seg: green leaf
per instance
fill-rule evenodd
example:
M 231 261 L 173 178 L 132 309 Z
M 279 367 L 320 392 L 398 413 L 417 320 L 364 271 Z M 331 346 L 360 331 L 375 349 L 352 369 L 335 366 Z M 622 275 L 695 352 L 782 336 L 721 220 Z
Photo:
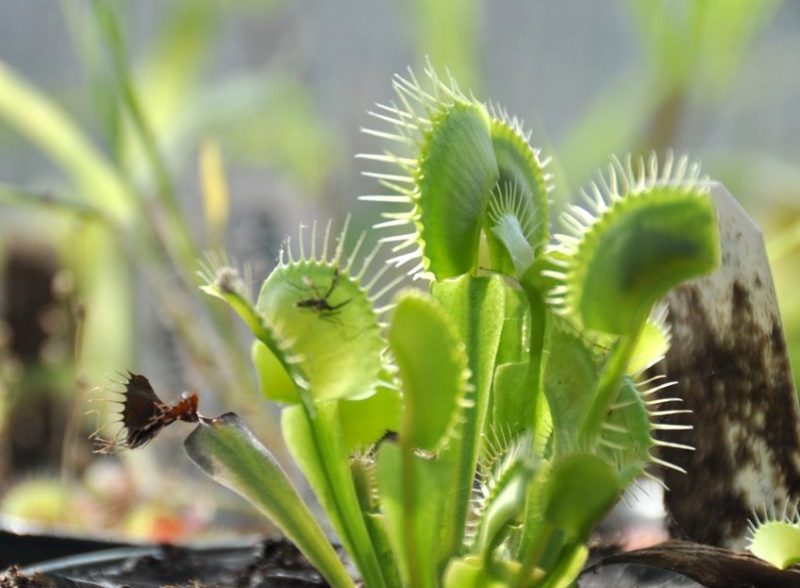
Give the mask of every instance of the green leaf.
M 613 505 L 619 497 L 622 489 L 618 478 L 611 465 L 599 457 L 589 454 L 576 453 L 555 462 L 547 480 L 544 492 L 544 518 L 547 522 L 563 532 L 572 541 L 586 541 L 592 529 Z
M 303 395 L 308 396 L 307 386 L 300 386 L 299 382 L 305 384 L 307 380 L 302 372 L 296 364 L 296 359 L 287 340 L 267 324 L 249 298 L 246 288 L 235 269 L 227 266 L 222 266 L 214 270 L 211 266 L 200 272 L 206 283 L 199 288 L 207 294 L 226 302 L 243 321 L 251 331 L 253 335 L 267 350 L 254 345 L 252 355 L 259 377 L 260 386 L 265 393 L 273 394 L 271 383 L 275 383 L 275 397 L 293 400 Z M 276 369 L 275 362 L 280 364 L 282 371 Z M 289 390 L 290 384 L 294 391 L 293 395 Z
M 535 253 L 527 241 L 524 228 L 514 214 L 502 211 L 495 212 L 496 216 L 491 215 L 494 211 L 490 207 L 488 242 L 493 255 L 492 268 L 513 276 L 522 276 L 533 264 L 535 260 Z M 497 196 L 498 200 L 505 199 L 505 196 Z M 509 196 L 512 200 L 515 196 Z
M 521 526 L 519 538 L 514 549 L 515 556 L 523 565 L 522 573 L 528 575 L 533 574 L 540 559 L 556 531 L 544 518 L 544 509 L 546 505 L 545 496 L 552 465 L 551 460 L 543 460 L 538 463 L 534 478 L 528 486 L 527 491 L 525 510 L 521 518 Z
M 367 446 L 376 442 L 388 432 L 398 432 L 401 426 L 402 400 L 398 390 L 385 386 L 379 386 L 375 393 L 367 398 L 351 400 L 345 398 L 339 402 L 339 412 L 346 450 L 350 453 L 357 448 Z
M 266 515 L 309 560 L 332 585 L 342 587 L 355 585 L 312 514 L 302 500 L 273 456 L 255 437 L 235 414 L 228 413 L 215 419 L 202 422 L 185 441 L 184 446 L 187 454 L 192 461 L 214 480 L 238 493 Z
M 447 528 L 441 542 L 442 553 L 452 553 L 461 544 L 468 512 L 472 486 L 463 482 L 474 479 L 477 461 L 489 405 L 492 378 L 505 315 L 505 299 L 508 287 L 500 276 L 495 275 L 490 277 L 475 278 L 468 276 L 433 284 L 432 295 L 450 317 L 466 347 L 468 356 L 471 388 L 467 394 L 459 418 L 458 432 L 445 449 L 445 455 L 455 469 L 449 483 L 453 485 L 443 494 L 448 496 L 446 518 L 455 522 Z
M 536 410 L 533 392 L 530 385 L 529 376 L 530 364 L 526 362 L 501 364 L 496 368 L 493 382 L 491 412 L 486 430 L 501 431 L 513 437 L 526 430 L 534 428 L 538 430 L 535 426 L 534 419 L 539 411 Z
M 616 220 L 595 236 L 596 254 L 587 265 L 585 277 L 581 287 L 586 294 L 581 299 L 581 315 L 586 325 L 601 331 L 623 334 L 633 332 L 634 326 L 642 321 L 657 300 L 673 287 L 688 279 L 710 272 L 718 263 L 718 238 L 714 211 L 709 200 L 687 197 L 667 189 L 659 193 L 654 191 L 651 198 L 631 202 Z
M 559 554 L 558 560 L 551 570 L 550 569 L 544 582 L 540 584 L 536 584 L 537 587 L 546 588 L 568 588 L 574 586 L 574 582 L 581 572 L 588 558 L 589 550 L 584 544 L 576 542 L 566 545 Z
M 504 307 L 504 320 L 496 357 L 496 365 L 528 361 L 528 356 L 530 321 L 530 313 L 528 309 L 528 301 L 524 292 L 510 288 L 505 288 Z
M 392 164 L 396 173 L 388 173 L 383 169 L 365 174 L 376 178 L 391 193 L 363 196 L 364 200 L 411 206 L 403 211 L 385 210 L 383 216 L 392 222 L 378 225 L 387 228 L 407 224 L 402 233 L 393 233 L 385 239 L 398 243 L 392 250 L 396 255 L 388 261 L 398 266 L 417 260 L 410 273 L 440 280 L 477 271 L 479 248 L 488 202 L 499 175 L 491 137 L 491 121 L 485 106 L 461 93 L 452 78 L 445 84 L 430 66 L 425 72 L 429 82 L 423 87 L 411 70 L 408 79 L 396 75 L 393 84 L 398 101 L 390 106 L 378 105 L 380 112 L 370 113 L 382 122 L 393 126 L 387 131 L 364 129 L 369 134 L 391 140 L 391 147 L 376 154 L 362 154 L 361 157 L 375 161 L 380 165 Z
M 415 291 L 408 291 L 399 298 L 389 329 L 388 339 L 398 367 L 403 393 L 403 414 L 401 434 L 408 444 L 415 448 L 431 451 L 437 448 L 452 431 L 458 411 L 466 392 L 467 380 L 467 362 L 462 344 L 455 330 L 442 309 L 429 298 Z
M 505 588 L 512 585 L 518 574 L 519 564 L 513 561 L 497 560 L 487 569 L 486 563 L 482 557 L 472 555 L 468 555 L 461 558 L 451 560 L 446 570 L 443 584 L 444 588 Z
M 597 367 L 594 356 L 580 337 L 573 333 L 562 323 L 552 321 L 548 335 L 547 344 L 548 352 L 544 375 L 544 388 L 552 419 L 556 455 L 567 455 L 578 447 L 579 442 L 580 426 L 592 402 L 597 382 Z
M 496 365 L 487 419 L 486 430 L 492 432 L 504 431 L 513 436 L 532 426 L 535 410 L 530 400 L 533 396 L 529 379 L 528 369 L 530 318 L 527 300 L 523 292 L 507 288 L 505 293 L 503 326 L 495 360 Z
M 490 477 L 488 490 L 489 494 L 486 498 L 480 515 L 478 531 L 473 549 L 484 556 L 485 560 L 489 562 L 491 554 L 505 537 L 509 525 L 517 521 L 524 509 L 527 497 L 529 484 L 535 472 L 529 456 L 524 455 L 524 448 L 521 453 L 507 457 L 510 463 L 502 463 L 502 471 Z M 530 445 L 530 439 L 525 439 L 521 441 Z
M 757 525 L 753 533 L 749 549 L 754 555 L 768 562 L 779 569 L 784 570 L 793 565 L 800 563 L 800 523 L 784 521 L 768 521 Z
M 485 110 L 480 104 L 457 101 L 432 114 L 430 130 L 422 147 L 420 169 L 417 175 L 419 190 L 420 235 L 424 245 L 424 255 L 429 261 L 428 269 L 438 280 L 471 272 L 477 264 L 479 238 L 491 189 L 499 176 L 490 136 L 490 120 Z
M 288 373 L 272 351 L 261 341 L 257 339 L 252 343 L 251 358 L 255 367 L 261 391 L 264 397 L 272 401 L 293 404 L 300 403 L 300 397 L 294 384 Z
M 399 564 L 404 586 L 416 586 L 423 588 L 436 586 L 436 579 L 438 574 L 436 556 L 439 552 L 437 542 L 443 526 L 449 525 L 450 521 L 441 519 L 443 502 L 434 497 L 441 497 L 448 471 L 441 462 L 424 459 L 410 451 L 402 455 L 401 448 L 393 443 L 383 443 L 378 454 L 378 484 L 380 491 L 382 508 L 386 518 L 386 527 Z
M 370 512 L 365 514 L 365 519 L 370 535 L 373 544 L 377 553 L 387 585 L 393 588 L 402 588 L 403 586 L 394 553 L 392 550 L 391 543 L 387 529 L 386 517 L 383 514 Z
M 443 584 L 445 588 L 484 588 L 487 583 L 487 572 L 486 572 L 483 558 L 475 555 L 470 555 L 462 558 L 451 560 L 447 566 Z

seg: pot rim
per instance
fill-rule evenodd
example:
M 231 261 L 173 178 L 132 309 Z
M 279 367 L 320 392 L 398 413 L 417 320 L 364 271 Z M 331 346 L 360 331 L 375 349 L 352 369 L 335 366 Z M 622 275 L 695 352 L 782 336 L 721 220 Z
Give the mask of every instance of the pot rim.
M 53 573 L 64 569 L 75 570 L 82 568 L 108 564 L 134 557 L 157 556 L 162 553 L 164 548 L 172 548 L 190 551 L 208 556 L 224 556 L 247 551 L 251 551 L 259 546 L 260 542 L 244 541 L 201 547 L 174 546 L 170 544 L 143 546 L 118 547 L 93 551 L 82 554 L 61 557 L 26 566 L 21 569 L 22 573 L 30 574 L 39 572 L 44 573 Z

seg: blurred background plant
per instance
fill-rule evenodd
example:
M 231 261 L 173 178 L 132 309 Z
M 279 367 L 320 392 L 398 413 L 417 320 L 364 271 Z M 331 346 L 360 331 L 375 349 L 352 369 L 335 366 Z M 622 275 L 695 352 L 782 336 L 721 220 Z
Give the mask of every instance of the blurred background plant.
M 800 50 L 800 5 L 776 0 L 636 0 L 491 3 L 485 0 L 360 1 L 348 4 L 194 0 L 148 1 L 60 0 L 6 0 L 0 25 L 0 484 L 2 512 L 50 523 L 117 529 L 153 539 L 196 535 L 211 516 L 211 481 L 196 481 L 204 490 L 187 492 L 182 476 L 156 475 L 182 466 L 184 459 L 159 451 L 97 462 L 83 439 L 96 423 L 83 415 L 92 387 L 109 385 L 114 370 L 144 371 L 166 399 L 188 387 L 197 390 L 208 413 L 216 395 L 246 417 L 261 437 L 278 445 L 274 424 L 256 391 L 254 377 L 231 318 L 198 293 L 194 270 L 204 251 L 225 250 L 253 265 L 255 275 L 265 275 L 276 257 L 283 234 L 293 233 L 296 223 L 342 216 L 342 210 L 356 210 L 355 226 L 366 227 L 373 221 L 370 207 L 351 207 L 356 195 L 372 190 L 350 154 L 367 150 L 368 140 L 359 134 L 372 98 L 385 102 L 390 74 L 429 58 L 437 68 L 449 68 L 464 89 L 490 97 L 525 119 L 567 183 L 556 185 L 556 203 L 567 201 L 609 155 L 672 148 L 702 161 L 705 173 L 723 182 L 765 229 L 796 374 L 800 373 L 800 300 L 795 296 L 800 246 L 800 77 L 795 62 Z

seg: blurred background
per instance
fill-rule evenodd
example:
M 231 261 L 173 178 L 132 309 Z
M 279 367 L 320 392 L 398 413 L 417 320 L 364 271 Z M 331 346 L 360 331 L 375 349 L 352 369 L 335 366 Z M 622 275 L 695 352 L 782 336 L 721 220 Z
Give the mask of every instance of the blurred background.
M 524 119 L 534 142 L 553 158 L 557 204 L 571 199 L 613 153 L 688 152 L 711 177 L 724 183 L 765 231 L 796 376 L 800 370 L 800 170 L 800 4 L 775 0 L 613 0 L 604 1 L 372 0 L 325 2 L 174 0 L 4 0 L 0 16 L 0 511 L 5 525 L 31 524 L 155 540 L 189 540 L 220 530 L 259 531 L 260 520 L 209 480 L 197 478 L 188 492 L 179 443 L 186 430 L 165 432 L 160 449 L 102 458 L 94 457 L 86 438 L 98 424 L 90 400 L 108 396 L 127 369 L 148 375 L 160 396 L 172 401 L 183 390 L 198 390 L 203 413 L 236 409 L 280 452 L 273 413 L 261 402 L 249 361 L 249 342 L 224 308 L 197 292 L 196 263 L 207 251 L 223 251 L 252 267 L 256 288 L 273 264 L 285 235 L 296 234 L 298 224 L 352 215 L 356 228 L 368 228 L 378 213 L 355 198 L 374 189 L 353 154 L 381 149 L 379 141 L 359 133 L 374 103 L 391 100 L 391 75 L 430 61 L 451 71 L 463 89 Z

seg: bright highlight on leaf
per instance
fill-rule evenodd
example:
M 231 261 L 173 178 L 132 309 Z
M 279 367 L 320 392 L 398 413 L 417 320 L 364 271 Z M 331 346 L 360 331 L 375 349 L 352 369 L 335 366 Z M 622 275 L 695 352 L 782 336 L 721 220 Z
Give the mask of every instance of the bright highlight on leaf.
M 670 332 L 666 317 L 666 307 L 659 307 L 651 316 L 644 325 L 635 350 L 628 364 L 628 373 L 635 376 L 643 372 L 664 357 L 669 349 L 670 341 Z

